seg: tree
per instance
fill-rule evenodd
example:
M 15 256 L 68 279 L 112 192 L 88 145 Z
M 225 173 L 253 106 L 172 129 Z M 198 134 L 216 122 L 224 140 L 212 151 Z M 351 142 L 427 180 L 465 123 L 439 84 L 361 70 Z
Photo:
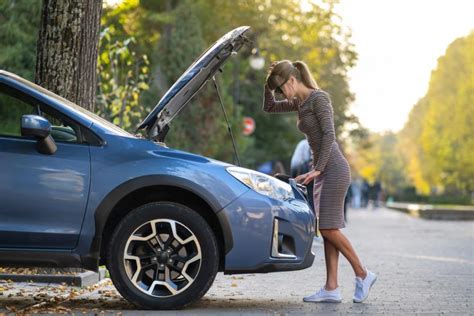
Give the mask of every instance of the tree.
M 347 70 L 355 64 L 356 56 L 353 46 L 349 43 L 350 34 L 342 28 L 333 9 L 335 1 L 327 1 L 328 8 L 311 3 L 310 10 L 303 10 L 300 1 L 292 0 L 221 1 L 215 0 L 198 0 L 196 13 L 200 19 L 204 36 L 216 36 L 235 26 L 248 25 L 252 27 L 252 39 L 269 65 L 271 61 L 285 59 L 306 61 L 320 86 L 331 94 L 335 116 L 335 125 L 339 141 L 343 136 L 342 132 L 350 125 L 359 126 L 350 130 L 350 134 L 358 134 L 360 127 L 356 117 L 350 114 L 348 107 L 353 98 L 348 85 Z M 262 102 L 263 86 L 266 70 L 256 71 L 248 67 L 248 56 L 243 50 L 224 70 L 223 76 L 227 87 L 232 90 L 236 80 L 240 81 L 238 99 L 234 98 L 234 103 L 242 109 L 242 113 L 253 117 L 257 123 L 257 128 L 245 153 L 243 161 L 252 168 L 259 162 L 272 159 L 288 161 L 296 144 L 304 136 L 296 129 L 296 116 L 284 114 L 271 115 L 262 112 Z M 237 68 L 239 76 L 233 76 L 233 68 Z M 219 10 L 219 15 L 212 14 L 217 6 Z
M 95 97 L 97 86 L 96 74 L 100 21 L 102 6 L 102 0 L 86 0 L 82 1 L 68 0 L 44 0 L 42 5 L 40 30 L 37 44 L 36 83 L 90 110 L 94 110 Z
M 138 56 L 132 47 L 135 41 L 134 37 L 123 40 L 112 39 L 116 29 L 112 25 L 102 31 L 100 37 L 100 47 L 101 51 L 98 61 L 98 90 L 96 107 L 96 111 L 100 116 L 130 132 L 134 132 L 142 117 L 140 115 L 142 108 L 139 101 L 141 93 L 149 89 L 148 82 L 148 69 L 149 61 L 146 55 Z
M 37 32 L 39 24 L 39 15 L 41 7 L 41 3 L 37 1 L 31 1 L 6 0 L 0 2 L 0 22 L 2 26 L 0 29 L 0 47 L 2 47 L 0 55 L 0 67 L 5 70 L 15 73 L 29 80 L 33 80 L 36 55 Z
M 429 193 L 434 192 L 458 195 L 467 195 L 474 191 L 474 161 L 472 157 L 474 145 L 474 106 L 474 31 L 471 34 L 465 37 L 456 39 L 447 49 L 445 55 L 439 58 L 437 68 L 432 71 L 428 92 L 415 106 L 412 110 L 408 121 L 400 135 L 402 143 L 406 144 L 405 159 L 409 163 L 410 171 L 409 175 L 420 193 Z
M 427 161 L 432 168 L 431 173 L 433 180 L 433 185 L 440 185 L 442 190 L 454 193 L 469 193 L 474 190 L 474 161 L 473 157 L 474 139 L 474 106 L 474 31 L 469 36 L 457 39 L 447 47 L 446 54 L 438 59 L 438 66 L 432 73 L 429 88 L 426 97 L 428 105 L 421 136 L 421 146 L 426 155 Z
M 349 41 L 350 34 L 343 29 L 333 9 L 335 1 L 328 0 L 324 6 L 312 5 L 310 11 L 305 11 L 298 0 L 257 0 L 253 1 L 191 0 L 126 0 L 118 6 L 105 11 L 103 26 L 114 25 L 118 31 L 116 38 L 122 40 L 131 36 L 136 38 L 137 54 L 147 54 L 150 59 L 150 88 L 141 99 L 143 110 L 152 107 L 187 66 L 209 45 L 231 29 L 243 25 L 252 26 L 249 35 L 266 60 L 266 65 L 277 59 L 306 60 L 320 86 L 330 92 L 335 112 L 335 123 L 339 139 L 356 134 L 364 137 L 356 118 L 350 114 L 348 107 L 353 98 L 348 86 L 347 71 L 356 61 L 356 53 Z M 262 111 L 263 84 L 267 69 L 257 70 L 250 68 L 248 60 L 251 49 L 244 47 L 224 65 L 222 74 L 218 74 L 223 100 L 231 121 L 243 165 L 254 169 L 258 163 L 272 159 L 289 161 L 295 145 L 303 136 L 296 127 L 296 115 L 270 115 Z M 173 123 L 172 129 L 166 139 L 171 146 L 204 154 L 221 160 L 232 161 L 232 148 L 218 100 L 210 89 L 204 88 Z M 241 119 L 244 115 L 253 117 L 258 125 L 252 136 L 242 136 L 241 131 Z
M 102 0 L 86 0 L 82 1 L 68 0 L 43 0 L 41 12 L 41 20 L 37 46 L 36 71 L 35 79 L 36 83 L 77 104 L 90 110 L 94 110 L 95 96 L 97 87 L 96 74 L 100 21 L 102 6 Z M 68 271 L 77 271 L 77 269 L 64 269 Z
M 1 25 L 0 30 L 0 68 L 17 74 L 29 80 L 34 80 L 34 71 L 36 52 L 37 33 L 39 22 L 39 15 L 41 3 L 35 1 L 29 2 L 14 0 L 5 0 L 0 2 L 0 21 Z M 22 109 L 18 107 L 0 106 L 0 116 L 7 123 L 2 127 L 5 132 L 14 132 L 18 130 L 18 123 L 17 119 L 22 113 Z M 8 104 L 7 100 L 0 100 L 0 104 Z
M 439 57 L 436 69 L 432 71 L 428 92 L 414 106 L 403 129 L 395 135 L 389 133 L 381 135 L 373 134 L 368 138 L 370 146 L 366 148 L 356 147 L 352 160 L 359 174 L 370 180 L 376 177 L 381 179 L 385 189 L 403 199 L 422 201 L 432 203 L 472 203 L 471 195 L 474 190 L 474 161 L 473 157 L 474 139 L 474 76 L 474 31 L 470 35 L 455 40 L 449 45 L 444 56 Z
M 420 145 L 420 139 L 423 128 L 423 119 L 426 114 L 427 103 L 425 98 L 421 98 L 410 112 L 408 120 L 405 124 L 404 128 L 398 133 L 399 143 L 399 150 L 402 156 L 406 166 L 405 172 L 411 183 L 416 189 L 418 193 L 426 195 L 430 194 L 430 182 L 428 169 L 430 169 L 426 164 L 425 154 Z
M 223 160 L 232 161 L 233 151 L 217 95 L 212 83 L 208 82 L 201 90 L 197 96 L 191 100 L 189 105 L 182 110 L 181 117 L 173 122 L 173 130 L 167 138 L 169 143 L 173 145 L 183 146 L 186 150 Z M 162 68 L 162 73 L 165 77 L 169 86 L 173 83 L 200 54 L 210 45 L 212 41 L 206 42 L 201 31 L 201 24 L 195 13 L 198 9 L 191 1 L 182 1 L 174 10 L 175 22 L 167 32 L 169 32 L 159 44 L 158 63 L 167 66 Z M 231 120 L 231 124 L 240 121 L 240 117 L 233 112 L 237 110 L 225 93 L 224 96 L 224 105 Z M 244 145 L 237 125 L 236 135 L 237 141 L 240 145 Z M 217 80 L 221 82 L 220 75 L 216 74 Z
M 370 134 L 368 139 L 369 145 L 364 147 L 360 146 L 350 152 L 350 156 L 354 169 L 355 173 L 372 183 L 379 181 L 382 185 L 384 191 L 390 195 L 399 195 L 408 184 L 406 174 L 406 167 L 400 153 L 398 143 L 397 135 L 391 132 L 384 133 L 374 133 Z

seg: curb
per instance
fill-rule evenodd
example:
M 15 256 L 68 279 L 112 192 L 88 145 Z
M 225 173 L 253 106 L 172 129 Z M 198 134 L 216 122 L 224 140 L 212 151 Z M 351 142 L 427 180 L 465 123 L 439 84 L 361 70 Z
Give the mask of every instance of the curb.
M 99 272 L 87 271 L 73 275 L 49 274 L 38 274 L 34 275 L 20 274 L 0 274 L 0 280 L 10 280 L 14 282 L 23 282 L 46 283 L 59 283 L 57 284 L 65 283 L 68 285 L 80 287 L 86 287 L 97 283 L 101 280 L 105 278 L 106 273 L 106 269 L 100 267 Z
M 406 213 L 412 216 L 426 219 L 439 220 L 460 220 L 464 221 L 465 220 L 470 221 L 474 220 L 474 206 L 449 206 L 435 205 L 406 203 L 394 202 L 387 202 L 386 207 Z

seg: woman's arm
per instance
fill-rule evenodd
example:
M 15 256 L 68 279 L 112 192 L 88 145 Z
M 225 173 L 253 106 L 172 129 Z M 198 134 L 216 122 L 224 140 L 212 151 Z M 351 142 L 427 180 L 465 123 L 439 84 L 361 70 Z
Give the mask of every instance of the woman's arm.
M 275 100 L 275 99 L 272 92 L 265 83 L 264 95 L 263 110 L 263 111 L 268 112 L 285 112 L 298 111 L 298 106 L 299 102 L 295 97 L 292 101 L 287 99 L 279 101 Z
M 319 157 L 314 169 L 318 171 L 323 172 L 329 159 L 332 147 L 333 142 L 335 142 L 335 133 L 333 113 L 331 102 L 327 93 L 323 92 L 318 92 L 316 97 L 313 102 L 312 109 L 316 115 L 319 121 L 320 127 L 323 134 L 321 147 L 319 150 Z

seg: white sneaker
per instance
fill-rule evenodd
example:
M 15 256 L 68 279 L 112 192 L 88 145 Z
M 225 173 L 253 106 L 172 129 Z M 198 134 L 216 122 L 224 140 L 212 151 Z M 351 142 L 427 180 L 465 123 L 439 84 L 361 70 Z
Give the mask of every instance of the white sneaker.
M 319 291 L 309 296 L 303 298 L 304 303 L 305 302 L 317 302 L 336 303 L 340 303 L 342 300 L 340 290 L 339 288 L 334 289 L 336 290 L 327 291 L 324 286 L 319 290 Z
M 353 298 L 353 302 L 358 303 L 360 303 L 364 301 L 368 296 L 371 288 L 377 279 L 377 275 L 367 269 L 366 270 L 367 274 L 365 278 L 361 279 L 360 277 L 356 277 L 355 280 L 355 293 Z

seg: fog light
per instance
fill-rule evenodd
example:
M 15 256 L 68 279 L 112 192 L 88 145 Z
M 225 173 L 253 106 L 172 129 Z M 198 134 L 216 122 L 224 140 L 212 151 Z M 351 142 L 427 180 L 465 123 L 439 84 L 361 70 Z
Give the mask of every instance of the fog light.
M 295 247 L 293 239 L 289 236 L 279 233 L 279 221 L 275 217 L 274 222 L 273 232 L 272 249 L 271 256 L 275 258 L 286 259 L 296 259 L 295 252 Z

